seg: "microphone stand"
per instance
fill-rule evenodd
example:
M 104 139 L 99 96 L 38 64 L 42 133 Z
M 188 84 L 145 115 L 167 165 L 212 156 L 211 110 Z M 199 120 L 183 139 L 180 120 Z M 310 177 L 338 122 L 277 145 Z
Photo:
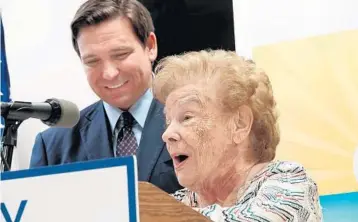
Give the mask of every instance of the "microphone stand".
M 11 169 L 12 159 L 13 155 L 13 151 L 17 144 L 17 138 L 18 134 L 17 131 L 19 127 L 23 120 L 19 120 L 7 119 L 8 110 L 3 110 L 2 115 L 5 121 L 5 126 L 2 137 L 1 144 L 1 149 L 0 153 L 1 157 L 1 172 L 10 171 Z

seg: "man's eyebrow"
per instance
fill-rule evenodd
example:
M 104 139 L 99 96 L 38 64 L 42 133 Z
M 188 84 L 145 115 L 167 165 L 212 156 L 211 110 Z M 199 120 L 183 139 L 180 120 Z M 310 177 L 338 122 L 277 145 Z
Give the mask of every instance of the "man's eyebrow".
M 81 57 L 82 61 L 93 58 L 97 57 L 96 56 L 92 54 L 86 54 L 88 55 L 83 55 L 85 56 Z
M 120 46 L 122 47 L 117 47 L 113 49 L 110 50 L 110 53 L 113 53 L 127 51 L 133 51 L 133 48 L 126 46 Z M 83 54 L 85 55 L 81 57 L 82 60 L 86 60 L 89 59 L 94 58 L 97 56 L 93 54 Z
M 117 47 L 110 50 L 111 53 L 116 52 L 131 51 L 133 51 L 133 48 L 128 46 L 119 46 L 121 47 Z

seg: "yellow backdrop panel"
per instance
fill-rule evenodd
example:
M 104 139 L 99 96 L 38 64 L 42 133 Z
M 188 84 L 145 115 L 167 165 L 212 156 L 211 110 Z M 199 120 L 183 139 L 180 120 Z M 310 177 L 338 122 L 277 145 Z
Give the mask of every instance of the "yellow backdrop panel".
M 358 30 L 354 30 L 292 41 L 257 47 L 253 48 L 253 57 L 257 64 L 267 72 L 271 79 L 280 115 L 279 122 L 281 133 L 281 141 L 278 148 L 277 159 L 291 160 L 300 162 L 307 168 L 309 174 L 318 182 L 320 194 L 326 194 L 358 191 L 358 184 L 353 172 L 353 154 L 358 145 Z

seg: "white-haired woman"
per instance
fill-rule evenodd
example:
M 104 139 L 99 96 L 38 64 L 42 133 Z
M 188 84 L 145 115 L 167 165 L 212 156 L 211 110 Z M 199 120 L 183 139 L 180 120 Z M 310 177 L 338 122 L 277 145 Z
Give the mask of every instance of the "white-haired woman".
M 276 148 L 280 139 L 275 108 L 275 102 L 268 76 L 262 71 L 257 68 L 253 62 L 242 58 L 235 53 L 221 50 L 190 52 L 182 55 L 167 57 L 158 64 L 153 88 L 155 97 L 165 105 L 165 113 L 168 127 L 162 137 L 172 158 L 179 183 L 186 188 L 173 194 L 176 199 L 197 210 L 214 221 L 322 221 L 322 215 L 316 183 L 306 173 L 304 168 L 299 164 L 292 162 L 274 160 Z

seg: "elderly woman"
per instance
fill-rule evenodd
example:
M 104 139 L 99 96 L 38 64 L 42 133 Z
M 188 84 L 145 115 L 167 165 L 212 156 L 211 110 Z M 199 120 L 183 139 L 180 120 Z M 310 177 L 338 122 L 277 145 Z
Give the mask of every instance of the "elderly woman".
M 156 97 L 165 105 L 165 111 L 167 127 L 163 137 L 173 161 L 177 178 L 184 189 L 178 191 L 173 195 L 176 199 L 200 212 L 214 221 L 322 221 L 322 216 L 316 183 L 306 174 L 304 167 L 296 163 L 273 160 L 280 139 L 275 108 L 275 102 L 268 76 L 256 67 L 254 63 L 239 57 L 235 52 L 218 51 L 209 51 L 192 52 L 177 56 L 167 57 L 157 65 L 153 91 Z

